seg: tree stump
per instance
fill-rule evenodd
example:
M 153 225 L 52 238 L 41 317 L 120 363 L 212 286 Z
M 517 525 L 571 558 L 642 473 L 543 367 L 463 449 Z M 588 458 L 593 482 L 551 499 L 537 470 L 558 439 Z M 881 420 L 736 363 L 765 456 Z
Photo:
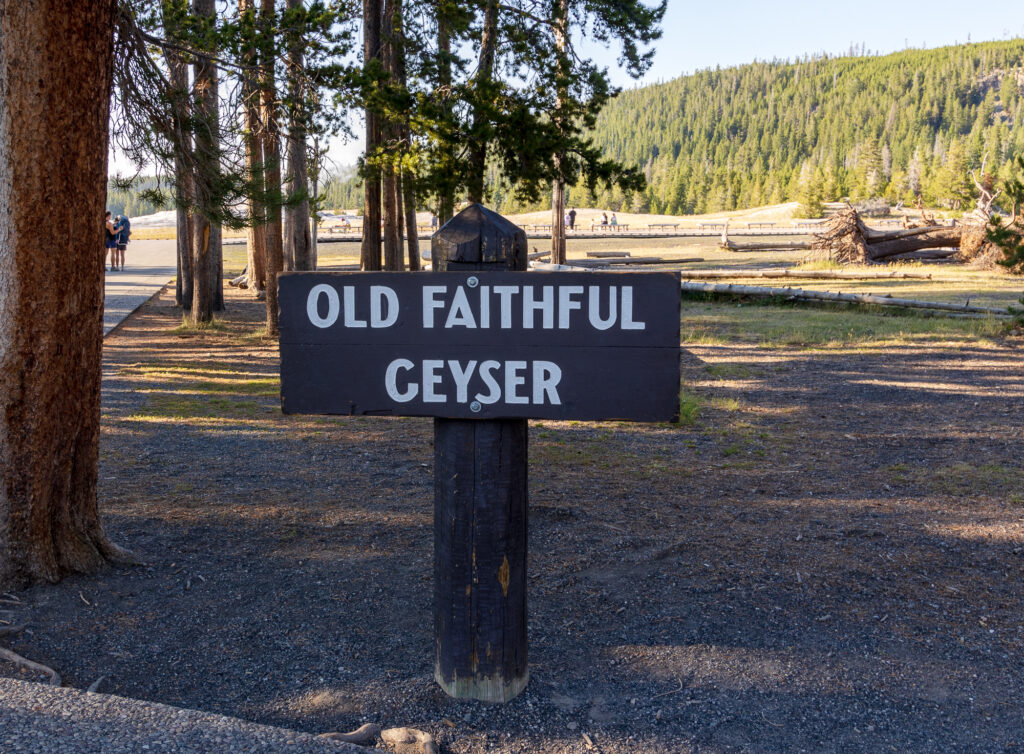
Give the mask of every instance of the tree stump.
M 434 597 L 435 681 L 453 698 L 507 703 L 526 687 L 528 679 L 526 589 L 528 498 L 527 469 L 527 420 L 461 420 L 435 418 Z M 526 233 L 509 221 L 478 204 L 472 204 L 444 225 L 431 239 L 433 270 L 486 272 L 523 271 L 528 266 Z

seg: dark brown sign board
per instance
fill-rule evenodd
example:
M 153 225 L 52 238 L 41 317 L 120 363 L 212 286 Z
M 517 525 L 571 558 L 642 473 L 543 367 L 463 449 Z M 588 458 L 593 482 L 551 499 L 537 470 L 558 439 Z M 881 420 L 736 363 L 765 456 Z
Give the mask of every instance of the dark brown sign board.
M 448 272 L 419 275 L 404 273 L 298 273 L 279 275 L 282 411 L 291 414 L 363 414 L 478 419 L 523 418 L 582 420 L 679 421 L 679 378 L 680 277 L 678 272 L 500 272 L 477 276 L 470 272 Z

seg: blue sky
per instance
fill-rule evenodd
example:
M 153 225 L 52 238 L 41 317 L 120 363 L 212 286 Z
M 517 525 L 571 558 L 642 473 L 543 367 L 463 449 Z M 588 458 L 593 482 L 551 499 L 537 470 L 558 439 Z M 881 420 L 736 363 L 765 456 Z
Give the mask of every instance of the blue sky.
M 960 43 L 1024 37 L 1024 3 L 1019 0 L 993 0 L 975 6 L 962 0 L 908 0 L 901 2 L 878 0 L 858 0 L 848 3 L 831 0 L 736 0 L 724 1 L 669 0 L 661 39 L 656 44 L 654 64 L 641 83 L 663 81 L 704 68 L 735 65 L 760 60 L 793 58 L 810 53 L 844 54 L 853 45 L 865 44 L 869 51 L 885 54 L 909 47 L 938 47 Z M 591 46 L 588 55 L 614 69 L 615 52 Z M 613 79 L 619 87 L 636 85 L 624 72 L 613 72 Z

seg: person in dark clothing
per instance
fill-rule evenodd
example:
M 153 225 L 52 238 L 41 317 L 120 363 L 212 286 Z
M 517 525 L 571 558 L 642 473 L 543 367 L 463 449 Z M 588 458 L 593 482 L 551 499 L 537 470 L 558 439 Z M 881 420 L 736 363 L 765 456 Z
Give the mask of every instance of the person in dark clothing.
M 116 230 L 111 215 L 111 211 L 105 212 L 105 227 L 104 232 L 105 236 L 104 253 L 104 262 L 106 263 L 107 250 L 110 254 L 110 258 L 111 270 L 115 269 L 116 256 L 117 250 Z
M 131 230 L 131 224 L 129 219 L 125 216 L 120 216 L 115 224 L 116 240 L 117 244 L 116 249 L 115 261 L 119 269 L 123 271 L 124 267 L 125 255 L 126 247 L 130 240 Z
M 577 215 L 575 208 L 572 208 L 568 214 L 569 221 L 568 224 L 570 230 L 574 230 L 575 224 L 576 215 Z

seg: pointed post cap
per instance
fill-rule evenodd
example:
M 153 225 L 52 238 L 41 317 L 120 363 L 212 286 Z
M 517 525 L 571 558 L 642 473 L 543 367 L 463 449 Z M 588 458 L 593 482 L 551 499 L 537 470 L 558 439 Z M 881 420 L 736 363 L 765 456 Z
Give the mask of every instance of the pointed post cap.
M 472 203 L 441 227 L 431 238 L 431 257 L 434 271 L 503 269 L 508 270 L 527 270 L 527 241 L 525 232 L 513 223 L 478 203 Z

